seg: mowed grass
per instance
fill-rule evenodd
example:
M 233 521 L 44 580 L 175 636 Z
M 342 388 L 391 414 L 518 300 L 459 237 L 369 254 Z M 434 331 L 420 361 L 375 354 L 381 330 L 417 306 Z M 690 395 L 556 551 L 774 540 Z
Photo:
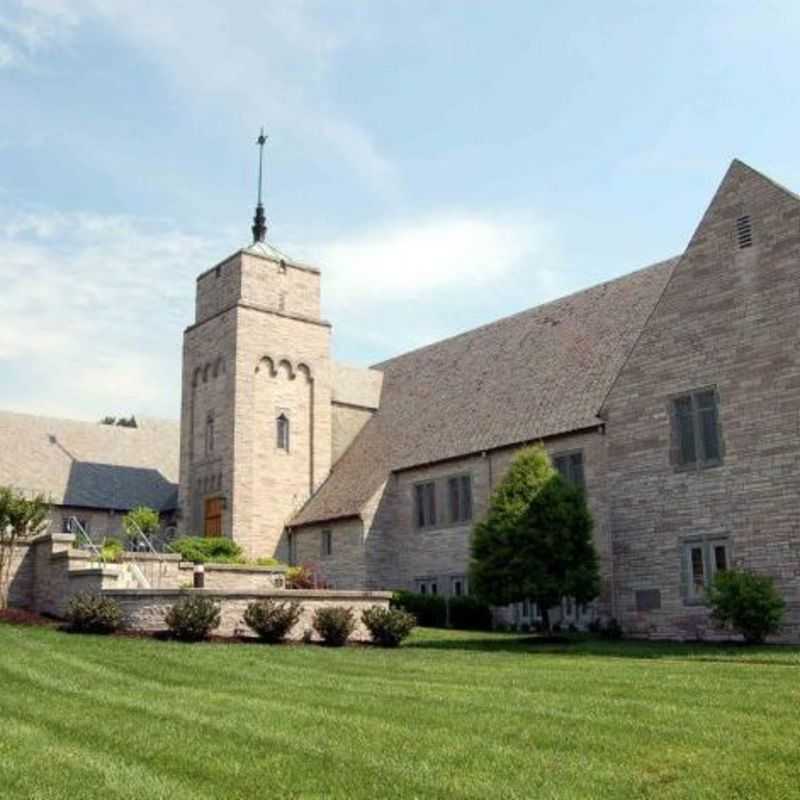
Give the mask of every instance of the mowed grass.
M 312 646 L 194 645 L 133 639 L 92 637 L 0 624 L 0 798 L 95 798 L 359 798 L 779 798 L 800 797 L 800 649 L 582 642 L 546 646 L 515 635 L 420 630 L 398 651 L 358 647 L 335 650 Z

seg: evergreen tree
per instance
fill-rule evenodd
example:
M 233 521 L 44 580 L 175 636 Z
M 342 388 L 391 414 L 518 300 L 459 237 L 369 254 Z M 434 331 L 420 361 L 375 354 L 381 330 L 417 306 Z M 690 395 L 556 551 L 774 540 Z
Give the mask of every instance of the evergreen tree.
M 504 605 L 529 598 L 535 600 L 541 610 L 545 627 L 549 629 L 549 609 L 566 596 L 572 597 L 579 603 L 585 603 L 597 596 L 599 589 L 599 568 L 591 536 L 593 523 L 582 490 L 565 481 L 553 467 L 542 445 L 521 450 L 491 498 L 487 517 L 475 526 L 472 543 L 471 584 L 475 593 L 494 605 Z

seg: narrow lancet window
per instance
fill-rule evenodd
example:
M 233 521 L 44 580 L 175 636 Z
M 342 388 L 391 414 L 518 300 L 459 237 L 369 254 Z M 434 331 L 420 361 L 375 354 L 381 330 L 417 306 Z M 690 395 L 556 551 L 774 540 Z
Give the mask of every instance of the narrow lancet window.
M 276 423 L 276 438 L 277 448 L 281 450 L 289 451 L 290 433 L 289 424 L 289 420 L 285 414 L 281 413 L 277 418 Z

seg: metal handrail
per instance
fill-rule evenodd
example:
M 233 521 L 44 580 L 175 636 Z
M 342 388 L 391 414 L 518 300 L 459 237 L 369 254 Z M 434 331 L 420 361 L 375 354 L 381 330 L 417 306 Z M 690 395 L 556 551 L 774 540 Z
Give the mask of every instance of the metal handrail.
M 160 555 L 154 547 L 152 543 L 138 524 L 132 519 L 128 519 L 125 525 L 130 525 L 134 530 L 138 537 L 142 539 L 149 551 L 156 555 Z
M 75 533 L 75 527 L 83 537 L 89 549 L 96 558 L 99 563 L 106 563 L 101 551 L 93 542 L 80 522 L 76 517 L 73 516 L 69 518 L 71 531 L 69 532 Z

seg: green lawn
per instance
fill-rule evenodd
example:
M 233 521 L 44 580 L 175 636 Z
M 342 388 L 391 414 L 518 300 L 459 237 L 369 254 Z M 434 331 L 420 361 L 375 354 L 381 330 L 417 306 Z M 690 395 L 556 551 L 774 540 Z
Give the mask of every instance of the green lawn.
M 729 798 L 800 797 L 800 649 L 752 649 L 588 642 L 548 647 L 514 635 L 420 631 L 400 650 L 209 644 L 194 645 L 119 638 L 99 638 L 0 624 L 0 797 L 33 799 L 152 798 L 406 798 Z

